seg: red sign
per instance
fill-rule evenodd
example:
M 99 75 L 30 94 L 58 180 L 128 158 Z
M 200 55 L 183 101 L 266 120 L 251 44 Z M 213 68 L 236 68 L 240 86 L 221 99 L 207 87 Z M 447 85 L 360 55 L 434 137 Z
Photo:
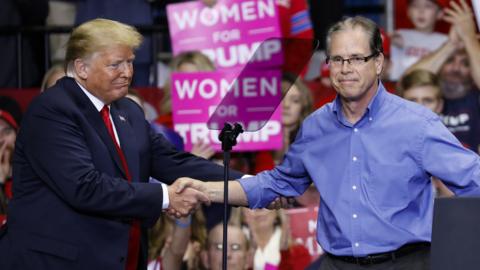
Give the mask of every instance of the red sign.
M 292 238 L 296 243 L 304 245 L 307 249 L 312 257 L 312 260 L 315 260 L 316 258 L 324 253 L 316 238 L 316 232 L 318 212 L 318 207 L 310 207 L 306 208 L 298 208 L 285 210 L 288 215 L 290 222 L 290 226 Z

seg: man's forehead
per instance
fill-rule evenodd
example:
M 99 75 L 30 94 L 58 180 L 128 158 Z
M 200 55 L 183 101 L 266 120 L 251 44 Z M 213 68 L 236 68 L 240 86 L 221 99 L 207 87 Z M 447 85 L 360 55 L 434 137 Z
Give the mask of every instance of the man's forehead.
M 361 54 L 367 53 L 369 50 L 369 40 L 367 35 L 365 31 L 359 27 L 351 28 L 352 27 L 335 32 L 331 35 L 330 49 L 330 55 L 337 55 L 346 54 L 345 50 L 348 50 L 348 55 Z

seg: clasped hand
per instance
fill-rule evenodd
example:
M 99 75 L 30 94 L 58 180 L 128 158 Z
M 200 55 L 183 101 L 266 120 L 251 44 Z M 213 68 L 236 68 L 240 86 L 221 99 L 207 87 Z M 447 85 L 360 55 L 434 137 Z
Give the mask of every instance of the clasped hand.
M 210 205 L 211 201 L 205 193 L 203 186 L 204 183 L 198 180 L 193 179 L 189 178 L 178 178 L 173 184 L 168 187 L 169 203 L 169 207 L 165 210 L 170 216 L 178 218 L 187 216 L 194 212 L 202 204 Z

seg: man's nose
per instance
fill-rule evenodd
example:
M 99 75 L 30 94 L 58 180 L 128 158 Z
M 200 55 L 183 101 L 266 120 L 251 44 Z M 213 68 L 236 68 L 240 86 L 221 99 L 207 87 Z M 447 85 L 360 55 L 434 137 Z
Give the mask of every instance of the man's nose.
M 133 76 L 133 64 L 130 62 L 123 62 L 121 66 L 122 75 L 129 78 Z
M 341 65 L 341 72 L 344 73 L 348 73 L 352 71 L 352 69 L 351 64 L 347 61 L 343 61 Z

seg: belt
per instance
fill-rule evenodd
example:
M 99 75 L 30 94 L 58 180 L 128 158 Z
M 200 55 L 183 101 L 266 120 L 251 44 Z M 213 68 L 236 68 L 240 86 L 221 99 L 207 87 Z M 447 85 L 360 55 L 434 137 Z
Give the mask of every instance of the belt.
M 372 254 L 364 257 L 342 256 L 338 256 L 328 253 L 327 253 L 330 257 L 349 263 L 361 265 L 379 264 L 388 261 L 393 261 L 396 259 L 415 252 L 426 249 L 430 248 L 430 242 L 419 242 L 417 243 L 413 243 L 407 244 L 403 246 L 396 250 L 388 252 L 382 253 Z

